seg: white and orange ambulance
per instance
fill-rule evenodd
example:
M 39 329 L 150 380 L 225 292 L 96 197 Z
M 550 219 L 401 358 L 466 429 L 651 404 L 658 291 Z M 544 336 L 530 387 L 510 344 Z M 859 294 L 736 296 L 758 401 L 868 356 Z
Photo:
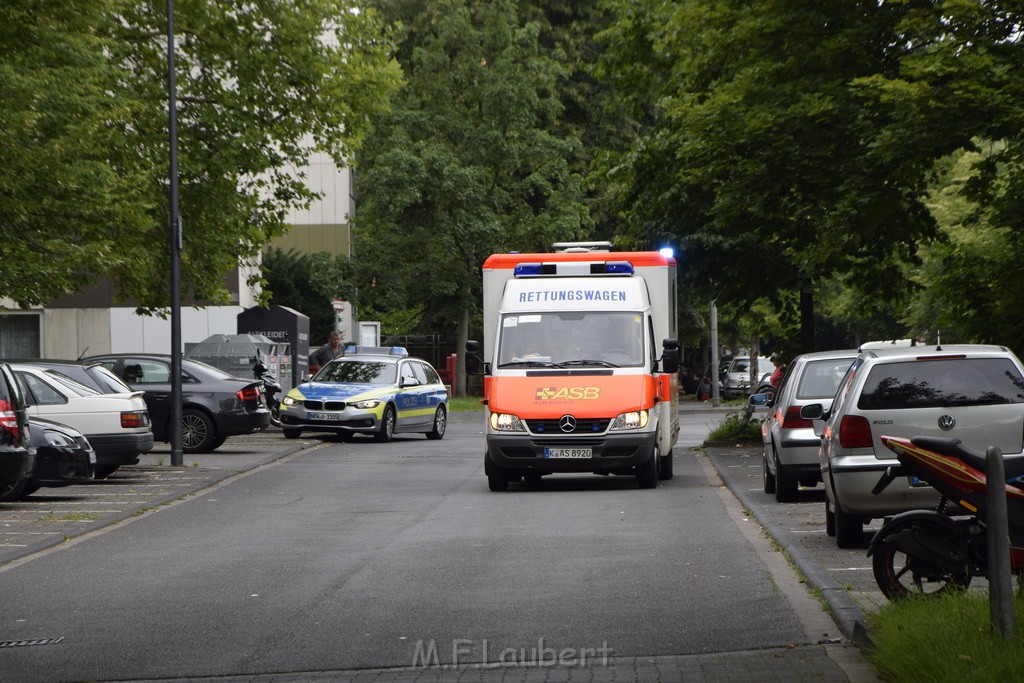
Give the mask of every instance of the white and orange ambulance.
M 512 253 L 491 255 L 483 265 L 484 341 L 482 352 L 486 414 L 485 470 L 491 491 L 506 490 L 512 481 L 535 481 L 546 474 L 561 472 L 634 475 L 642 489 L 672 477 L 672 450 L 679 432 L 678 410 L 677 271 L 675 259 L 658 252 L 613 252 L 608 242 L 556 243 L 554 253 Z M 469 341 L 467 351 L 479 358 L 479 342 Z

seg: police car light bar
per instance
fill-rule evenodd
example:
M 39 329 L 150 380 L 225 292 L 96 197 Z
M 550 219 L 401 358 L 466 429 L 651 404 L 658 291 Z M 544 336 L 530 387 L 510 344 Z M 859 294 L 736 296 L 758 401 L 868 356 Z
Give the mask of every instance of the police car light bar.
M 514 277 L 571 276 L 616 275 L 634 275 L 634 266 L 629 261 L 614 261 L 612 262 L 568 262 L 546 263 L 521 263 L 516 265 L 514 269 Z

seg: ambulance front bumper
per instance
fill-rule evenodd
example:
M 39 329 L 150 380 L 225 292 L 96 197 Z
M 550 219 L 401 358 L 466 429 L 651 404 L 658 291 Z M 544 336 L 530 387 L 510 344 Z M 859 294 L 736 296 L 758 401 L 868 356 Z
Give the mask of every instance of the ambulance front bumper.
M 487 434 L 486 439 L 488 455 L 492 464 L 503 469 L 514 470 L 530 470 L 541 472 L 612 472 L 641 466 L 648 462 L 655 448 L 657 436 L 655 431 L 647 432 L 609 433 L 587 438 L 562 438 L 524 434 Z

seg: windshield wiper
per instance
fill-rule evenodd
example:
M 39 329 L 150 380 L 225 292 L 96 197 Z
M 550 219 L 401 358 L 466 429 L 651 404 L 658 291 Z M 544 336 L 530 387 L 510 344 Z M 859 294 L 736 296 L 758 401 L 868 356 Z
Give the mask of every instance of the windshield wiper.
M 559 367 L 558 364 L 548 361 L 524 360 L 522 361 L 514 361 L 501 364 L 498 366 L 502 368 L 513 367 Z
M 612 367 L 610 368 L 621 367 L 617 364 L 608 362 L 603 360 L 593 359 L 580 359 L 576 360 L 571 360 L 563 361 L 557 365 L 561 367 L 582 366 L 590 366 L 594 365 L 602 367 Z

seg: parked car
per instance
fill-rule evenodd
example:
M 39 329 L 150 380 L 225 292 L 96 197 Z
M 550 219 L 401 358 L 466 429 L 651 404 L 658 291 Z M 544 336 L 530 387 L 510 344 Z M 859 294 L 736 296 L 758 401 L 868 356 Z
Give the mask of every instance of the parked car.
M 264 429 L 270 424 L 270 413 L 264 400 L 262 382 L 253 378 L 239 378 L 199 361 L 181 358 L 182 423 L 182 450 L 187 453 L 212 451 L 221 446 L 228 437 L 250 433 Z M 171 356 L 167 354 L 110 354 L 87 357 L 83 361 L 101 363 L 134 389 L 142 391 L 152 419 L 155 439 L 165 442 L 170 441 L 171 403 Z
M 32 443 L 36 450 L 36 460 L 32 472 L 15 485 L 0 492 L 0 501 L 16 500 L 32 494 L 42 487 L 60 487 L 90 481 L 95 478 L 96 454 L 86 437 L 78 430 L 66 425 L 39 418 L 29 418 Z
M 333 432 L 345 439 L 358 433 L 371 434 L 380 442 L 389 442 L 395 433 L 423 432 L 429 439 L 442 439 L 445 433 L 449 398 L 447 390 L 435 369 L 426 360 L 398 355 L 368 354 L 355 353 L 336 359 L 323 366 L 311 380 L 292 389 L 283 399 L 280 411 L 283 435 L 287 438 L 298 438 L 303 431 Z
M 30 476 L 35 464 L 36 453 L 31 441 L 27 410 L 21 390 L 8 364 L 0 364 L 0 496 Z
M 751 381 L 750 374 L 751 357 L 735 357 L 731 361 L 725 374 L 721 379 L 722 383 L 721 392 L 724 399 L 729 400 L 733 398 L 750 394 Z M 776 368 L 769 358 L 759 357 L 757 361 L 757 376 L 754 383 L 755 388 L 763 377 L 767 379 Z
M 803 406 L 801 417 L 814 420 L 814 432 L 821 437 L 819 459 L 826 495 L 826 530 L 841 548 L 859 547 L 863 542 L 864 522 L 912 509 L 935 508 L 939 495 L 930 487 L 911 479 L 893 482 L 878 496 L 871 491 L 887 467 L 898 463 L 881 441 L 881 437 L 941 436 L 960 439 L 967 446 L 984 451 L 990 446 L 998 446 L 1007 456 L 1024 452 L 1024 368 L 1018 358 L 1006 347 L 979 345 L 942 345 L 863 350 L 849 368 L 829 409 L 822 401 Z
M 799 485 L 814 486 L 821 481 L 821 470 L 818 458 L 820 439 L 814 432 L 812 422 L 799 416 L 802 406 L 817 402 L 827 411 L 842 379 L 859 352 L 853 349 L 810 353 L 797 356 L 789 363 L 786 374 L 777 390 L 754 394 L 749 399 L 752 405 L 766 405 L 771 410 L 761 425 L 763 448 L 762 455 L 763 489 L 765 493 L 773 493 L 778 502 L 795 501 Z
M 80 383 L 90 387 L 101 393 L 131 393 L 133 390 L 115 374 L 99 362 L 86 362 L 75 360 L 34 359 L 9 359 L 5 362 L 24 365 L 31 365 L 45 370 L 53 374 L 69 377 Z
M 96 476 L 103 479 L 123 465 L 138 463 L 140 455 L 153 449 L 154 437 L 147 408 L 141 392 L 103 393 L 59 372 L 27 362 L 9 364 L 24 396 L 29 415 L 68 425 L 84 433 L 97 454 Z

